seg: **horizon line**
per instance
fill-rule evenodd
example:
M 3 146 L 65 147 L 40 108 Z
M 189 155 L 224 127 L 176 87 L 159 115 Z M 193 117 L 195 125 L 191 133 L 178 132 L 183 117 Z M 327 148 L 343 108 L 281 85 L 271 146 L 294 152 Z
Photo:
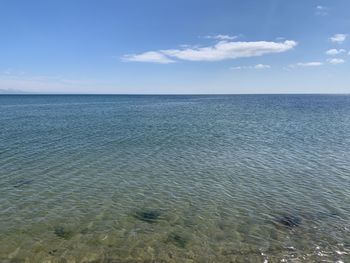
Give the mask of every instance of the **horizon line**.
M 0 93 L 0 95 L 26 95 L 30 96 L 41 95 L 78 95 L 99 95 L 103 96 L 103 95 L 126 96 L 215 96 L 246 95 L 350 95 L 350 92 L 342 93 L 326 92 L 322 93 L 312 92 L 305 92 L 301 93 L 295 92 L 296 93 L 291 92 L 279 93 L 58 93 L 32 92 L 22 92 L 14 93 L 8 92 L 10 93 Z

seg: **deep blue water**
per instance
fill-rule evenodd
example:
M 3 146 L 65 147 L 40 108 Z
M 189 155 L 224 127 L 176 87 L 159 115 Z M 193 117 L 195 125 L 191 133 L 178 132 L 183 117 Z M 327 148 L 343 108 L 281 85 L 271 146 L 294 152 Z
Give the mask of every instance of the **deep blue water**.
M 159 96 L 1 95 L 0 103 L 0 262 L 282 262 L 350 262 L 350 95 L 249 95 L 219 96 Z

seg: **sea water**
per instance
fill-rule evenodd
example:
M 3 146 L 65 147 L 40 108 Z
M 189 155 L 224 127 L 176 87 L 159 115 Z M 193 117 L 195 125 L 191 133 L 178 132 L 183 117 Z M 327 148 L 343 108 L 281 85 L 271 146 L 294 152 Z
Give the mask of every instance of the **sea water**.
M 350 262 L 350 95 L 246 95 L 224 96 L 158 96 L 2 95 L 0 99 L 0 262 L 250 262 Z

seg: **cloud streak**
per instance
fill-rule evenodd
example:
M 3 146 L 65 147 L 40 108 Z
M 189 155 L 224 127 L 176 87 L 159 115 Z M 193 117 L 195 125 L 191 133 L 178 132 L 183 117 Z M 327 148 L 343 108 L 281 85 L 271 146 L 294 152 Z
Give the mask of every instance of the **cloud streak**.
M 341 54 L 346 52 L 346 50 L 344 49 L 329 49 L 331 50 L 327 50 L 326 53 L 328 55 L 333 56 Z
M 344 42 L 346 40 L 347 36 L 346 34 L 336 34 L 334 35 L 330 38 L 330 40 L 331 42 L 340 44 Z
M 345 63 L 345 60 L 337 58 L 332 58 L 334 59 L 328 59 L 327 61 L 332 64 L 334 65 L 341 64 Z
M 292 49 L 297 46 L 297 42 L 292 40 L 287 40 L 283 42 L 258 41 L 252 42 L 220 41 L 214 45 L 203 47 L 190 47 L 179 49 L 170 49 L 154 51 L 148 51 L 143 53 L 127 55 L 123 56 L 122 61 L 149 62 L 166 64 L 174 62 L 177 60 L 190 61 L 218 61 L 241 58 L 262 56 L 266 54 L 279 53 L 285 52 Z
M 315 14 L 320 16 L 324 16 L 328 15 L 328 8 L 325 6 L 317 5 L 316 8 Z
M 262 70 L 263 69 L 270 69 L 271 67 L 270 65 L 262 64 L 256 64 L 258 65 L 250 66 L 242 66 L 232 67 L 229 69 L 236 70 L 252 69 Z
M 316 67 L 321 66 L 324 64 L 321 62 L 317 61 L 314 61 L 310 62 L 300 62 L 289 66 L 293 68 L 298 67 Z
M 227 35 L 217 34 L 219 35 L 215 35 L 211 36 L 212 35 L 205 36 L 206 39 L 224 40 L 233 40 L 238 38 L 238 36 L 233 36 Z
M 154 63 L 165 64 L 174 63 L 175 61 L 166 56 L 160 52 L 149 51 L 141 54 L 125 55 L 122 59 L 123 61 L 138 62 L 147 62 Z

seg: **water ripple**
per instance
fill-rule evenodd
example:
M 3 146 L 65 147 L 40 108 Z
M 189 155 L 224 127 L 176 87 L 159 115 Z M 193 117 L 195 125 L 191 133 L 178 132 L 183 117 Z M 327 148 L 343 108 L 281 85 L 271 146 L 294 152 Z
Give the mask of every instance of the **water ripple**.
M 0 230 L 0 262 L 348 262 L 350 258 L 350 96 L 299 96 L 260 95 L 256 96 L 0 96 Z

